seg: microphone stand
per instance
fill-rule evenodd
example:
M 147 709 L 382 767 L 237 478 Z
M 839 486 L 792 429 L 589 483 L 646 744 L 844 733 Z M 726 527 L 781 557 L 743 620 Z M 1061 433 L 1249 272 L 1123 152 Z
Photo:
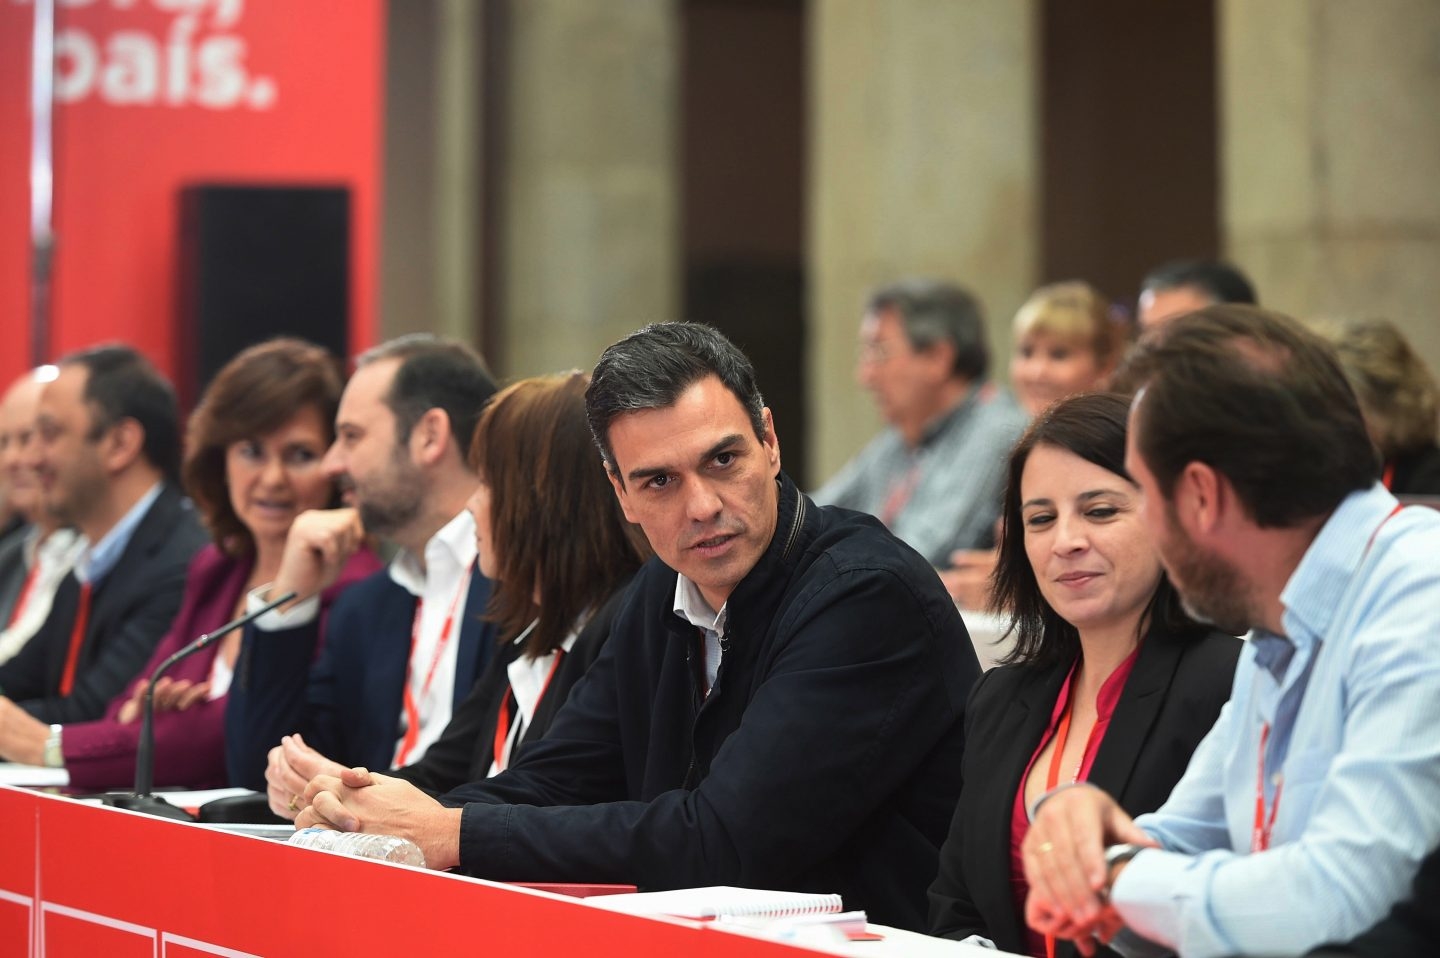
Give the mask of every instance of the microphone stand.
M 154 762 L 153 693 L 158 679 L 177 663 L 209 646 L 230 633 L 247 625 L 257 618 L 296 598 L 298 593 L 291 591 L 256 610 L 201 636 L 165 660 L 150 676 L 142 705 L 142 722 L 137 752 L 134 794 L 106 796 L 106 803 L 116 807 L 151 815 L 192 822 L 194 817 L 184 810 L 152 795 Z

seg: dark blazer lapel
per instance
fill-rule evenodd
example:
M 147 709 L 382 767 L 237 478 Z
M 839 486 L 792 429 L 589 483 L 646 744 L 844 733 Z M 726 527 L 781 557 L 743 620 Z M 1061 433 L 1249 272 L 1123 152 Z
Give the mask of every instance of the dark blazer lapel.
M 1171 685 L 1183 651 L 1182 643 L 1152 630 L 1143 643 L 1131 674 L 1127 680 L 1093 764 L 1089 780 L 1123 803 L 1124 795 L 1133 774 L 1142 748 L 1165 702 L 1165 694 Z
M 129 605 L 147 586 L 146 577 L 154 572 L 149 560 L 165 545 L 179 518 L 182 501 L 179 491 L 165 482 L 159 494 L 136 526 L 119 559 L 94 594 L 82 647 L 81 662 L 89 662 L 98 637 L 109 632 L 116 625 L 112 621 L 119 608 Z
M 970 857 L 978 866 L 977 873 L 993 877 L 971 887 L 976 907 L 985 916 L 994 938 L 1001 948 L 1023 947 L 1023 931 L 1011 892 L 1011 832 L 1013 805 L 1023 774 L 1048 725 L 1058 691 L 1069 669 L 1066 665 L 1039 672 L 1018 668 L 1014 675 L 1021 681 L 1005 708 L 1005 713 L 988 742 L 967 745 L 986 757 L 983 780 L 966 782 L 964 788 L 979 788 L 980 800 L 972 806 L 976 821 L 973 833 L 983 838 Z
M 345 702 L 339 709 L 340 714 L 366 716 L 366 725 L 376 730 L 373 736 L 359 729 L 342 729 L 348 755 L 364 755 L 373 742 L 388 768 L 400 732 L 405 682 L 407 678 L 417 599 L 387 576 L 384 589 L 366 600 L 367 607 L 358 616 L 364 625 L 355 635 L 346 655 L 331 653 L 336 702 Z M 341 636 L 332 636 L 327 641 L 340 648 Z

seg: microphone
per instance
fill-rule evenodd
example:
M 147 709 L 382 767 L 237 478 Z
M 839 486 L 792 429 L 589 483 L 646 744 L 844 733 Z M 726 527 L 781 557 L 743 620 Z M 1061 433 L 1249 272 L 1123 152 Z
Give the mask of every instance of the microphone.
M 154 759 L 153 696 L 156 683 L 169 669 L 184 659 L 210 646 L 223 637 L 297 597 L 297 592 L 291 591 L 259 608 L 201 636 L 163 661 L 150 676 L 142 705 L 142 723 L 137 751 L 135 784 L 133 795 L 111 796 L 111 803 L 116 807 L 158 816 L 189 821 L 194 820 L 186 811 L 152 795 Z

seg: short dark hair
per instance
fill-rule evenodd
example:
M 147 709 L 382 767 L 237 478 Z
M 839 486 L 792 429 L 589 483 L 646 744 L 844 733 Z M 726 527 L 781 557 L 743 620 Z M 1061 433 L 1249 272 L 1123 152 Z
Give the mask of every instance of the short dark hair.
M 972 380 L 985 378 L 989 367 L 989 354 L 981 308 L 975 297 L 957 285 L 929 279 L 909 279 L 877 289 L 869 296 L 866 313 L 893 311 L 898 315 L 912 348 L 924 349 L 942 341 L 951 344 L 954 352 L 952 375 Z
M 462 459 L 468 459 L 475 426 L 485 405 L 496 391 L 496 386 L 481 356 L 465 344 L 428 333 L 415 333 L 392 339 L 365 352 L 356 361 L 357 368 L 387 359 L 398 359 L 399 363 L 384 401 L 395 417 L 395 438 L 397 445 L 406 442 L 419 419 L 432 408 L 439 408 L 447 414 L 451 433 Z
M 669 407 L 693 384 L 713 374 L 736 397 L 746 412 L 758 439 L 765 439 L 764 401 L 756 383 L 754 369 L 747 357 L 717 329 L 701 323 L 673 322 L 647 325 L 604 350 L 595 368 L 584 399 L 591 433 L 611 474 L 619 475 L 607 433 L 613 421 L 623 413 Z
M 188 422 L 183 474 L 186 490 L 196 503 L 217 546 L 232 556 L 251 552 L 254 537 L 233 509 L 226 477 L 226 451 L 232 443 L 269 434 L 307 407 L 316 409 L 322 420 L 327 445 L 333 438 L 334 420 L 344 381 L 339 361 L 322 347 L 294 338 L 279 338 L 247 348 L 227 363 L 210 383 Z
M 651 553 L 642 533 L 627 522 L 602 470 L 596 469 L 584 404 L 587 375 L 577 372 L 522 380 L 497 393 L 481 416 L 472 445 L 471 465 L 490 488 L 490 530 L 498 570 L 486 616 L 499 624 L 503 639 L 513 639 L 530 621 L 536 624 L 525 642 L 525 654 L 533 659 L 559 648 L 582 615 L 595 611 L 634 574 Z M 544 602 L 534 602 L 537 589 Z
M 1062 449 L 1134 483 L 1124 466 L 1128 398 L 1112 392 L 1073 395 L 1056 403 L 1034 420 L 1009 457 L 998 561 L 992 580 L 991 607 L 996 611 L 1008 615 L 1016 643 L 1000 662 L 1044 667 L 1073 661 L 1080 649 L 1078 630 L 1061 616 L 1044 599 L 1025 548 L 1022 512 L 1021 480 L 1031 452 L 1040 444 Z M 1183 611 L 1178 594 L 1162 569 L 1141 624 L 1154 620 L 1170 634 L 1194 639 L 1206 631 Z
M 1224 261 L 1204 259 L 1176 259 L 1158 266 L 1145 276 L 1141 287 L 1143 291 L 1159 291 L 1184 287 L 1194 288 L 1203 292 L 1215 303 L 1257 304 L 1258 300 L 1252 283 L 1237 267 Z
M 180 452 L 179 417 L 174 388 L 143 355 L 129 345 L 113 343 L 95 346 L 64 356 L 57 364 L 61 366 L 78 366 L 88 371 L 83 397 L 91 408 L 94 420 L 89 438 L 93 441 L 122 419 L 131 419 L 141 427 L 144 436 L 142 453 L 146 460 L 170 482 L 178 482 Z
M 1233 304 L 1213 306 L 1191 313 L 1146 334 L 1128 358 L 1125 379 L 1141 391 L 1135 410 L 1136 447 L 1167 500 L 1188 463 L 1204 462 L 1228 478 L 1251 518 L 1261 527 L 1286 528 L 1329 513 L 1352 491 L 1367 489 L 1378 478 L 1379 462 L 1356 398 L 1330 345 L 1290 317 L 1253 307 Z

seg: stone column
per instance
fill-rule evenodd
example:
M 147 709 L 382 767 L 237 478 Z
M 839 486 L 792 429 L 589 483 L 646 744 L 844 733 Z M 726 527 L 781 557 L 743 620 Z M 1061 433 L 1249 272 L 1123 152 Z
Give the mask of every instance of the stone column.
M 591 368 L 604 346 L 644 323 L 677 318 L 680 284 L 676 136 L 678 13 L 672 0 L 631 0 L 597 3 L 586 0 L 517 0 L 510 5 L 506 142 L 501 195 L 501 342 L 499 373 L 516 378 L 570 367 Z
M 1253 276 L 1263 303 L 1303 319 L 1384 316 L 1399 324 L 1434 368 L 1440 369 L 1440 89 L 1440 5 L 1431 0 L 1222 0 L 1220 7 L 1222 226 L 1228 255 Z
M 478 227 L 481 137 L 479 98 L 484 49 L 479 7 L 470 0 L 415 0 L 390 3 L 387 27 L 386 124 L 382 233 L 381 318 L 377 339 L 382 340 L 408 332 L 431 331 L 475 344 L 479 311 L 479 290 L 476 266 L 480 256 Z
M 870 398 L 854 382 L 857 328 L 866 291 L 879 284 L 915 274 L 954 279 L 974 291 L 985 306 L 996 370 L 1002 376 L 1009 349 L 1009 322 L 1036 282 L 1039 258 L 1038 12 L 1033 0 L 824 0 L 811 5 L 808 373 L 811 399 L 812 476 L 824 480 L 868 439 L 879 425 Z

